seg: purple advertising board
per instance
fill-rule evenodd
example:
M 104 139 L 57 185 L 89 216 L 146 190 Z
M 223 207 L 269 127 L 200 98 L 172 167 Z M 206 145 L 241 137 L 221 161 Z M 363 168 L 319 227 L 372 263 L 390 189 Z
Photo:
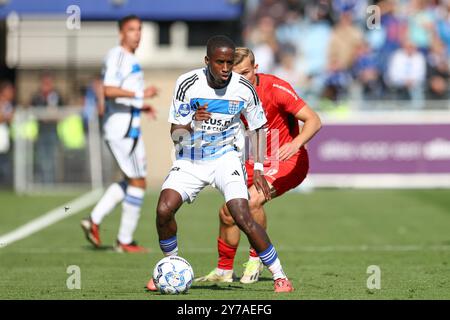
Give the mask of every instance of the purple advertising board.
M 415 174 L 422 173 L 429 174 L 450 173 L 450 123 L 444 124 L 332 124 L 324 125 L 322 129 L 311 141 L 308 145 L 310 160 L 310 174 Z

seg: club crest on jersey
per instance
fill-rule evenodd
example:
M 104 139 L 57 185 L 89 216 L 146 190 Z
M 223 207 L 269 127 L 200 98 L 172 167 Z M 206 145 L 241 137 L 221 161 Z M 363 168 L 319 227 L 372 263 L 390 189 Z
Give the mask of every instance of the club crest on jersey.
M 190 112 L 190 108 L 189 104 L 181 104 L 179 107 L 178 112 L 181 116 L 186 117 Z
M 228 108 L 228 112 L 231 114 L 237 114 L 239 112 L 240 102 L 238 101 L 230 100 L 229 103 Z
M 264 115 L 264 113 L 265 112 L 261 111 L 257 114 L 257 119 L 260 120 L 262 120 Z

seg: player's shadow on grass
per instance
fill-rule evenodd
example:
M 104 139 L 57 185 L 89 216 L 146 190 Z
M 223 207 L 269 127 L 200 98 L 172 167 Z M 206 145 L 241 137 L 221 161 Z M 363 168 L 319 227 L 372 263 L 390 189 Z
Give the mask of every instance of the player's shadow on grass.
M 267 281 L 273 282 L 273 279 L 270 277 L 259 277 L 258 283 L 259 282 L 269 282 Z
M 216 284 L 212 285 L 193 285 L 189 288 L 189 292 L 190 291 L 198 289 L 207 289 L 212 290 L 225 291 L 239 289 L 244 289 L 244 287 L 240 286 L 229 285 L 227 286 L 220 286 Z M 146 292 L 154 292 L 149 290 L 145 287 L 144 290 Z M 160 292 L 155 292 L 158 293 Z
M 99 247 L 95 247 L 87 245 L 82 247 L 84 248 L 83 249 L 90 251 L 114 251 L 114 246 L 110 245 L 103 245 Z
M 244 287 L 243 286 L 233 285 L 219 285 L 215 284 L 211 285 L 199 285 L 193 284 L 189 290 L 204 289 L 214 290 L 223 291 L 239 289 L 244 289 Z

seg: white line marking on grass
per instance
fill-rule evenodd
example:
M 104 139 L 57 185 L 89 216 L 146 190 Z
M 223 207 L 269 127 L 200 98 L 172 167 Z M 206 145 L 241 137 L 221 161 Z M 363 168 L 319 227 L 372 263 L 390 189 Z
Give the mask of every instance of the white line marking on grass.
M 321 246 L 301 246 L 298 248 L 289 248 L 280 246 L 280 251 L 292 251 L 315 252 L 362 252 L 366 251 L 395 252 L 423 251 L 450 251 L 450 245 L 394 245 L 389 244 L 385 245 L 360 245 L 356 246 L 352 245 L 343 245 Z
M 102 193 L 102 189 L 96 189 L 81 196 L 64 205 L 56 208 L 8 233 L 0 236 L 0 248 L 3 248 L 17 241 L 27 237 L 57 222 L 73 215 L 95 203 L 100 197 Z M 69 207 L 71 211 L 66 211 L 64 207 Z
M 344 245 L 326 246 L 328 245 L 319 246 L 301 246 L 294 248 L 295 247 L 277 246 L 276 248 L 278 252 L 293 252 L 297 253 L 302 252 L 318 253 L 327 252 L 363 252 L 367 251 L 374 252 L 411 252 L 416 251 L 439 252 L 450 252 L 450 245 L 391 245 L 371 246 L 367 245 L 359 246 L 350 246 Z M 19 248 L 14 251 L 14 253 L 23 254 L 62 254 L 85 253 L 87 249 L 75 247 L 70 248 L 68 247 L 46 248 L 38 247 L 28 247 L 26 248 Z M 181 246 L 181 252 L 190 253 L 202 253 L 209 254 L 218 252 L 214 247 L 206 248 L 208 247 L 191 247 L 184 249 Z M 238 252 L 248 252 L 248 248 L 242 246 L 238 248 Z M 160 254 L 159 248 L 151 248 L 153 253 Z M 115 251 L 108 250 L 98 252 L 115 253 Z
M 327 252 L 363 252 L 367 251 L 376 252 L 376 251 L 383 252 L 399 252 L 422 251 L 450 251 L 450 245 L 389 245 L 357 245 L 359 246 L 351 245 L 326 245 L 304 246 L 290 247 L 281 245 L 275 246 L 277 251 L 282 252 L 310 252 L 314 253 Z M 183 250 L 181 246 L 181 251 L 198 253 L 205 252 L 203 253 L 216 252 L 215 248 L 191 248 Z M 239 247 L 238 251 L 248 252 L 248 249 L 244 247 Z

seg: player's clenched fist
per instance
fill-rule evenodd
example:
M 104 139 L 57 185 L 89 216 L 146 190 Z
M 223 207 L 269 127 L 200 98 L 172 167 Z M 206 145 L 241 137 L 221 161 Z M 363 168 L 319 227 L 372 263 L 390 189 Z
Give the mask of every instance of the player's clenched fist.
M 149 105 L 144 105 L 141 110 L 143 112 L 147 114 L 150 119 L 156 120 L 157 116 L 157 112 L 155 108 L 153 106 Z
M 151 98 L 157 95 L 158 93 L 158 89 L 154 86 L 148 86 L 144 91 L 144 98 Z
M 211 113 L 207 111 L 208 105 L 209 104 L 206 104 L 202 106 L 199 106 L 193 116 L 193 120 L 198 121 L 202 121 L 207 120 L 211 118 Z

